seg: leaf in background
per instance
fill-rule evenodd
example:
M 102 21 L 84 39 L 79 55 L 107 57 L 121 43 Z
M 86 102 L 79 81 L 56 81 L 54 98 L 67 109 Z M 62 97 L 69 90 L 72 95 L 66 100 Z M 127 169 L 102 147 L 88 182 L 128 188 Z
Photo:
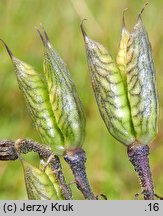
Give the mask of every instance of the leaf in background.
M 135 139 L 133 131 L 130 112 L 126 91 L 122 78 L 121 74 L 119 70 L 108 51 L 100 44 L 90 39 L 86 34 L 81 24 L 82 31 L 84 38 L 86 47 L 88 64 L 91 76 L 91 80 L 99 110 L 104 121 L 108 129 L 113 136 L 118 140 L 123 143 L 127 145 L 132 143 Z
M 62 154 L 64 150 L 63 145 L 64 140 L 61 132 L 57 125 L 51 106 L 49 99 L 46 82 L 43 73 L 40 73 L 34 70 L 33 67 L 14 57 L 9 49 L 5 43 L 3 42 L 9 54 L 16 69 L 16 73 L 19 86 L 22 92 L 25 99 L 27 108 L 31 116 L 35 126 L 40 135 L 41 139 L 44 144 L 49 144 L 53 150 L 55 154 Z
M 127 74 L 128 96 L 130 104 L 132 120 L 137 139 L 140 143 L 144 144 L 148 144 L 153 140 L 157 133 L 158 128 L 158 115 L 159 109 L 157 92 L 156 88 L 156 84 L 154 66 L 152 56 L 151 46 L 148 37 L 147 33 L 143 25 L 141 17 L 142 10 L 138 18 L 137 24 L 135 26 L 132 33 L 130 34 L 130 38 L 127 45 L 127 66 L 126 68 Z
M 58 200 L 58 196 L 57 195 L 54 187 L 53 184 L 50 179 L 46 173 L 33 166 L 27 162 L 22 158 L 19 157 L 21 162 L 22 162 L 24 172 L 24 176 L 25 180 L 26 188 L 29 200 Z
M 41 34 L 39 30 L 37 30 L 41 38 L 44 45 L 44 72 L 48 88 L 50 101 L 53 112 L 58 126 L 64 137 L 65 149 L 71 149 L 80 147 L 83 143 L 85 135 L 85 117 L 82 105 L 78 95 L 74 84 L 71 78 L 71 76 L 64 62 L 63 61 L 54 49 L 49 41 L 47 34 L 44 29 L 44 35 Z

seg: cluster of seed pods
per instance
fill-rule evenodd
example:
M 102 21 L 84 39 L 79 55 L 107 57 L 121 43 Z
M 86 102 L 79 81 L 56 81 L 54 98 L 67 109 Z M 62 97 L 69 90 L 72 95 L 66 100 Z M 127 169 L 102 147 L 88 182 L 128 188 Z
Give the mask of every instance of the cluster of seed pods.
M 129 158 L 140 178 L 144 196 L 144 199 L 154 199 L 154 193 L 152 177 L 148 159 L 149 149 L 148 145 L 152 142 L 156 135 L 158 130 L 158 117 L 159 109 L 154 67 L 151 48 L 147 33 L 143 24 L 141 16 L 143 8 L 131 33 L 126 28 L 123 14 L 122 30 L 118 53 L 115 61 L 104 46 L 88 37 L 83 27 L 83 21 L 81 27 L 85 43 L 92 86 L 101 116 L 105 123 L 111 135 L 115 137 L 118 141 L 124 144 L 127 148 Z M 43 43 L 44 48 L 43 65 L 43 72 L 38 72 L 31 66 L 15 57 L 14 56 L 4 41 L 2 40 L 15 67 L 18 83 L 25 99 L 27 108 L 43 144 L 49 145 L 52 151 L 55 156 L 63 156 L 65 160 L 69 164 L 74 175 L 77 187 L 83 194 L 86 199 L 96 199 L 89 185 L 85 168 L 86 155 L 82 148 L 85 135 L 85 117 L 84 110 L 67 66 L 55 50 L 50 42 L 47 34 L 42 26 L 42 32 L 38 29 L 36 29 Z M 42 159 L 40 166 L 37 168 L 26 162 L 19 153 L 18 156 L 23 166 L 27 192 L 29 199 L 66 199 L 55 175 L 52 174 L 50 166 Z

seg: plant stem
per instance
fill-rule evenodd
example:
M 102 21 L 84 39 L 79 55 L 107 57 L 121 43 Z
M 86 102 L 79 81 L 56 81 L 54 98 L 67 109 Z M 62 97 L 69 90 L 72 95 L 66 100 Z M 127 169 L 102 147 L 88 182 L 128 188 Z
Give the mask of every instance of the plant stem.
M 0 142 L 0 160 L 4 161 L 9 160 L 16 160 L 18 157 L 18 155 L 14 145 L 14 142 L 10 140 L 3 140 L 1 141 Z
M 80 148 L 79 148 L 67 151 L 64 157 L 65 161 L 69 164 L 75 178 L 75 180 L 77 187 L 82 193 L 84 195 L 85 199 L 92 200 L 96 200 L 96 198 L 92 191 L 91 190 L 87 177 L 85 165 L 86 159 L 86 155 L 84 150 Z
M 135 142 L 131 145 L 129 145 L 127 150 L 128 156 L 130 161 L 134 167 L 135 170 L 138 174 L 141 184 L 142 190 L 143 190 L 142 193 L 144 195 L 144 199 L 147 200 L 154 200 L 154 189 L 152 177 L 151 171 L 150 169 L 148 156 L 149 154 L 149 149 L 148 145 L 141 145 Z
M 54 173 L 55 177 L 57 180 L 62 192 L 62 194 L 65 200 L 69 200 L 72 199 L 72 193 L 70 188 L 66 183 L 62 170 L 62 167 L 58 156 L 54 155 L 53 154 L 50 148 L 46 145 L 42 145 L 29 139 L 20 139 L 15 142 L 10 140 L 6 140 L 0 141 L 0 160 L 16 160 L 18 157 L 18 152 L 21 153 L 26 154 L 32 151 L 38 153 L 41 158 L 46 161 L 51 157 L 49 164 L 53 173 Z
M 66 183 L 65 178 L 62 171 L 62 167 L 58 156 L 55 156 L 49 163 L 52 171 L 54 171 L 55 176 L 61 189 L 63 197 L 66 199 L 64 200 L 72 200 L 72 194 L 71 189 Z

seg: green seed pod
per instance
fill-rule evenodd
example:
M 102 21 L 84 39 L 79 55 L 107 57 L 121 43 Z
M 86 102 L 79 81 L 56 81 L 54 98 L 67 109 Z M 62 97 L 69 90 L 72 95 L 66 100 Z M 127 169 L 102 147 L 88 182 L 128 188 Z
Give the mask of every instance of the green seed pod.
M 48 144 L 50 145 L 53 150 L 55 154 L 62 154 L 64 150 L 63 143 L 64 143 L 64 139 L 62 134 L 60 130 L 57 125 L 51 106 L 49 99 L 49 97 L 46 83 L 43 72 L 42 74 L 34 70 L 31 66 L 16 58 L 13 55 L 5 43 L 4 44 L 9 54 L 16 69 L 16 73 L 19 86 L 19 87 L 22 92 L 26 102 L 26 105 L 31 117 L 43 143 Z
M 143 144 L 149 144 L 153 140 L 157 133 L 158 129 L 158 117 L 159 109 L 157 92 L 156 88 L 156 84 L 154 66 L 152 56 L 151 46 L 148 37 L 147 33 L 143 25 L 141 17 L 141 12 L 138 18 L 137 24 L 135 26 L 131 34 L 127 44 L 127 59 L 126 72 L 127 76 L 128 96 L 130 104 L 131 113 L 134 130 L 136 135 L 136 139 Z
M 29 200 L 58 200 L 58 196 L 57 195 L 54 187 L 53 184 L 50 179 L 46 173 L 33 166 L 24 160 L 25 159 L 20 158 L 21 161 L 23 166 L 26 188 Z
M 71 149 L 80 147 L 83 143 L 85 135 L 85 117 L 82 105 L 78 95 L 74 84 L 71 78 L 71 76 L 64 62 L 63 61 L 54 49 L 49 41 L 47 34 L 44 29 L 44 36 L 37 30 L 41 38 L 44 45 L 44 72 L 48 88 L 50 101 L 53 112 L 58 126 L 62 133 L 64 137 L 64 141 L 65 149 Z
M 158 117 L 159 109 L 154 67 L 151 48 L 147 33 L 142 23 L 141 14 L 144 9 L 144 7 L 139 15 L 137 24 L 136 24 L 132 33 L 129 33 L 125 26 L 124 17 L 123 13 L 123 22 L 122 31 L 118 54 L 116 59 L 117 65 L 114 63 L 110 55 L 102 45 L 90 39 L 84 31 L 82 25 L 81 26 L 85 41 L 87 52 L 88 63 L 91 74 L 92 83 L 101 115 L 107 127 L 112 135 L 121 142 L 128 145 L 133 143 L 133 141 L 142 144 L 149 144 L 156 136 L 158 129 Z
M 126 64 L 127 60 L 126 56 L 127 50 L 127 45 L 130 35 L 129 31 L 127 30 L 125 26 L 124 13 L 127 9 L 126 8 L 123 12 L 122 27 L 121 37 L 119 45 L 119 48 L 116 60 L 117 64 L 118 67 L 121 73 L 122 77 L 124 83 L 126 88 L 127 88 L 126 77 Z
M 123 82 L 121 74 L 117 66 L 114 62 L 108 51 L 100 44 L 90 39 L 86 34 L 81 24 L 81 27 L 85 42 L 87 54 L 88 64 L 91 76 L 91 80 L 95 95 L 99 110 L 102 117 L 108 129 L 113 136 L 118 140 L 126 145 L 131 144 L 135 139 L 133 131 L 130 112 L 128 100 L 126 91 L 125 86 Z
M 47 176 L 48 176 L 54 187 L 58 198 L 60 200 L 64 200 L 64 198 L 62 194 L 62 192 L 60 186 L 59 186 L 54 174 L 51 169 L 49 165 L 47 165 L 47 167 L 46 164 L 43 159 L 42 161 L 41 159 L 40 164 L 40 165 L 39 169 L 42 170 L 44 169 L 45 165 L 46 167 L 47 168 L 45 168 L 45 172 Z

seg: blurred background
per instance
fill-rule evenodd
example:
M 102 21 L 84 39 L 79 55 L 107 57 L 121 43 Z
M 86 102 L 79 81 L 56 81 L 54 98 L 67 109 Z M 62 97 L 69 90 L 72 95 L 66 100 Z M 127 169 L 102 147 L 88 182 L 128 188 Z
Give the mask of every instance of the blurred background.
M 87 120 L 86 136 L 85 141 L 84 148 L 87 154 L 87 161 L 86 165 L 89 179 L 95 194 L 103 193 L 110 199 L 133 199 L 135 194 L 141 191 L 138 180 L 133 168 L 127 157 L 126 148 L 112 137 L 108 132 L 99 114 L 98 110 L 90 83 L 90 79 L 88 71 L 84 44 L 79 25 L 81 19 L 86 18 L 89 20 L 84 24 L 86 30 L 91 37 L 105 45 L 110 51 L 115 59 L 117 51 L 121 30 L 122 11 L 127 7 L 129 8 L 125 15 L 127 27 L 131 30 L 136 22 L 137 16 L 145 2 L 141 0 L 137 1 L 123 0 L 119 1 L 111 0 L 107 1 L 95 0 L 34 0 L 0 0 L 0 35 L 5 41 L 16 56 L 32 65 L 38 70 L 42 70 L 42 54 L 43 48 L 39 37 L 34 27 L 42 23 L 45 27 L 52 43 L 67 65 L 71 73 L 84 106 Z M 14 69 L 3 45 L 0 43 L 0 140 L 7 139 L 30 138 L 39 141 L 38 135 L 34 128 L 26 109 L 23 97 L 18 87 Z M 163 30 L 162 26 L 163 16 L 163 4 L 162 0 L 150 1 L 143 14 L 143 21 L 147 29 L 152 46 L 157 78 L 160 103 L 159 134 L 151 146 L 150 162 L 154 180 L 155 188 L 155 192 L 163 196 L 163 136 L 161 131 L 163 127 L 163 65 Z M 19 161 L 9 162 L 0 162 L 0 199 L 27 199 L 22 168 Z M 69 168 L 62 160 L 68 183 L 72 182 L 73 178 Z M 34 154 L 30 154 L 25 158 L 34 165 L 38 166 L 38 157 Z M 75 199 L 84 199 L 77 190 L 73 184 L 72 187 Z

